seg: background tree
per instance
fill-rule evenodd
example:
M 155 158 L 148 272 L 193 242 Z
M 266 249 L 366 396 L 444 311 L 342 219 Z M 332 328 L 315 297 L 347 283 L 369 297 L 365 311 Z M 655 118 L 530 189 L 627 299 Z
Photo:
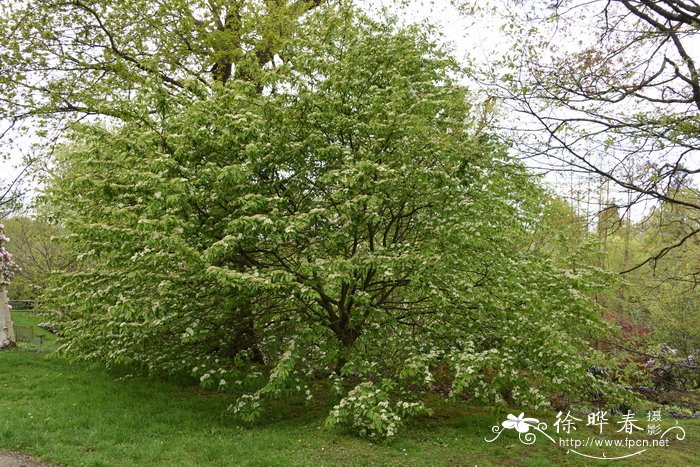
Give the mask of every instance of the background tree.
M 19 186 L 21 177 L 21 174 L 9 182 L 0 178 L 0 220 L 11 216 L 21 211 L 23 198 L 23 192 Z
M 67 1 L 41 0 L 30 5 L 23 2 L 4 2 L 0 7 L 0 67 L 0 95 L 3 103 L 1 117 L 16 125 L 27 117 L 51 118 L 65 115 L 69 121 L 84 115 L 102 115 L 121 120 L 148 120 L 155 117 L 151 113 L 162 111 L 156 98 L 145 103 L 140 91 L 154 86 L 167 95 L 189 99 L 202 97 L 216 82 L 225 84 L 231 77 L 255 81 L 260 90 L 263 83 L 261 70 L 280 64 L 279 50 L 292 34 L 299 18 L 320 4 L 319 0 L 270 1 L 209 0 L 205 1 L 165 0 L 71 0 Z
M 632 275 L 597 297 L 621 330 L 608 354 L 633 362 L 632 369 L 637 376 L 645 374 L 644 365 L 662 348 L 673 348 L 679 365 L 696 375 L 689 380 L 697 382 L 698 370 L 691 361 L 697 353 L 691 330 L 697 313 L 693 307 L 697 274 L 693 238 L 697 238 L 699 213 L 697 180 L 699 147 L 698 50 L 693 44 L 698 39 L 700 11 L 695 1 L 553 1 L 512 2 L 505 17 L 506 31 L 515 47 L 482 78 L 490 95 L 499 97 L 522 118 L 506 123 L 520 155 L 545 172 L 564 173 L 572 179 L 598 178 L 607 189 L 598 196 L 598 208 L 587 212 L 589 216 L 597 214 L 605 230 L 600 266 Z M 608 228 L 611 203 L 619 215 L 616 228 Z
M 9 239 L 4 232 L 4 226 L 0 223 L 0 349 L 15 346 L 15 338 L 14 329 L 11 316 L 11 311 L 7 294 L 7 287 L 10 283 L 16 268 L 16 266 L 12 259 L 12 255 L 6 250 L 5 246 Z
M 689 208 L 697 220 L 700 207 L 696 202 L 677 195 L 673 187 L 684 179 L 694 193 L 699 193 L 692 181 L 698 172 L 700 101 L 696 41 L 700 34 L 699 7 L 694 1 L 648 1 L 642 0 L 592 1 L 564 0 L 512 2 L 507 10 L 505 31 L 513 37 L 513 47 L 504 59 L 493 64 L 490 75 L 483 78 L 489 93 L 502 98 L 517 113 L 523 116 L 513 134 L 522 155 L 531 159 L 543 170 L 591 174 L 611 182 L 618 207 L 624 211 L 635 209 L 638 214 L 656 203 L 675 204 Z M 658 260 L 668 251 L 664 247 L 650 257 Z M 683 243 L 699 232 L 694 229 L 678 242 Z M 635 268 L 639 263 L 624 266 L 625 271 Z
M 37 300 L 49 284 L 52 273 L 71 269 L 75 261 L 75 255 L 68 251 L 65 245 L 59 242 L 57 238 L 63 234 L 61 229 L 44 221 L 25 217 L 8 219 L 4 221 L 5 231 L 12 240 L 8 247 L 8 251 L 12 254 L 15 262 L 19 268 L 8 290 L 11 297 L 16 300 Z
M 700 350 L 700 310 L 697 305 L 698 301 L 698 277 L 700 273 L 700 239 L 693 237 L 667 253 L 666 260 L 648 264 L 644 269 L 640 269 L 635 279 L 641 282 L 641 300 L 648 312 L 647 318 L 643 323 L 656 331 L 653 336 L 657 345 L 665 344 L 679 351 L 680 355 L 687 357 L 694 355 Z M 698 228 L 698 222 L 692 218 L 693 210 L 673 204 L 664 204 L 659 208 L 639 227 L 642 232 L 642 246 L 645 252 L 658 251 L 668 245 L 678 243 L 694 230 Z M 685 197 L 692 201 L 698 202 L 693 191 L 683 191 L 676 194 L 677 197 Z
M 693 305 L 697 302 L 698 244 L 694 237 L 677 244 L 696 228 L 696 222 L 688 214 L 689 209 L 672 203 L 664 203 L 653 209 L 647 217 L 637 222 L 630 222 L 609 209 L 599 219 L 604 232 L 588 233 L 592 237 L 597 237 L 599 260 L 588 264 L 598 264 L 611 272 L 623 270 L 626 264 L 641 264 L 641 266 L 612 282 L 608 288 L 595 296 L 604 311 L 604 319 L 617 327 L 618 331 L 613 335 L 597 339 L 597 344 L 617 366 L 618 377 L 628 386 L 656 402 L 681 406 L 693 411 L 700 407 L 700 399 L 693 392 L 698 386 L 700 375 L 697 359 L 700 354 L 697 331 L 698 309 Z M 694 197 L 693 192 L 680 189 L 675 196 Z M 657 255 L 660 250 L 665 254 L 662 261 L 650 261 L 646 259 Z
M 169 111 L 210 95 L 212 88 L 224 84 L 233 77 L 255 83 L 255 92 L 262 92 L 266 84 L 265 73 L 285 62 L 278 52 L 292 34 L 300 18 L 321 4 L 320 0 L 43 0 L 29 2 L 11 0 L 0 2 L 0 155 L 9 156 L 25 149 L 28 141 L 33 141 L 36 154 L 30 155 L 40 179 L 50 162 L 56 145 L 62 142 L 68 128 L 76 122 L 100 120 L 114 126 L 135 121 L 156 128 Z

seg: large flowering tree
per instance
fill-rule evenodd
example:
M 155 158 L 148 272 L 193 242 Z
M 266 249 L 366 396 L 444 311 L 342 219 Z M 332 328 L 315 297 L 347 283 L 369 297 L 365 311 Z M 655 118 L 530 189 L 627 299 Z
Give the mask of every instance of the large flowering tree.
M 7 288 L 16 270 L 16 265 L 13 260 L 11 253 L 7 251 L 5 245 L 10 239 L 6 235 L 4 231 L 4 225 L 0 224 L 0 349 L 15 346 L 15 337 L 13 325 L 11 317 L 11 310 L 7 294 Z
M 162 96 L 162 118 L 156 126 L 124 125 L 116 129 L 90 124 L 76 129 L 72 143 L 63 150 L 46 197 L 51 214 L 64 224 L 81 256 L 81 268 L 60 277 L 47 300 L 56 309 L 65 353 L 108 363 L 138 365 L 155 372 L 192 373 L 205 385 L 238 387 L 242 394 L 230 407 L 238 416 L 250 420 L 260 414 L 268 398 L 293 393 L 312 398 L 311 382 L 330 377 L 340 402 L 329 414 L 328 424 L 351 425 L 369 436 L 392 435 L 406 416 L 424 411 L 422 396 L 442 384 L 454 395 L 488 402 L 546 406 L 554 399 L 598 390 L 599 382 L 587 370 L 595 356 L 585 341 L 589 333 L 600 328 L 586 290 L 596 282 L 593 271 L 561 269 L 531 246 L 541 214 L 542 193 L 520 166 L 482 129 L 471 106 L 469 93 L 456 82 L 460 72 L 423 30 L 370 21 L 349 9 L 320 9 L 307 17 L 298 35 L 283 47 L 284 65 L 265 75 L 263 92 L 253 83 L 237 80 L 218 87 L 200 102 L 178 107 L 177 96 Z

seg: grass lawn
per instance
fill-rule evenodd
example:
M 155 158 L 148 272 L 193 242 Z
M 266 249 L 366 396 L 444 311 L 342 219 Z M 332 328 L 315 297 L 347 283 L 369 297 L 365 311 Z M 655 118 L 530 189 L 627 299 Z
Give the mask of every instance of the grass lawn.
M 374 444 L 347 434 L 325 429 L 322 424 L 329 404 L 321 402 L 308 406 L 297 400 L 281 401 L 257 424 L 241 426 L 225 410 L 233 396 L 146 378 L 131 377 L 71 363 L 33 346 L 21 346 L 14 350 L 0 352 L 0 450 L 22 451 L 58 464 L 97 466 L 214 466 L 237 465 L 281 466 L 298 465 L 505 465 L 544 466 L 602 464 L 664 466 L 700 465 L 700 420 L 680 420 L 687 433 L 684 441 L 672 440 L 668 448 L 651 448 L 641 455 L 625 461 L 590 461 L 546 442 L 542 435 L 533 446 L 522 445 L 510 429 L 492 444 L 486 443 L 483 438 L 492 436 L 490 427 L 503 419 L 490 410 L 453 402 L 435 401 L 435 415 L 414 422 L 387 444 Z M 604 450 L 607 457 L 634 452 L 624 448 Z M 576 436 L 583 439 L 593 433 L 587 429 L 581 421 Z M 539 417 L 551 424 L 555 414 L 543 413 Z M 601 454 L 602 449 L 580 448 L 581 452 Z M 675 423 L 666 417 L 662 423 L 665 429 Z M 33 320 L 33 316 L 20 317 L 18 312 L 14 320 Z M 608 438 L 618 428 L 610 426 Z
M 38 325 L 42 320 L 35 313 L 24 311 L 12 311 L 12 319 L 15 327 L 33 328 L 34 343 L 25 343 L 21 346 L 24 348 L 33 348 L 39 350 L 47 350 L 56 345 L 56 336 L 43 329 L 38 327 Z M 39 345 L 40 341 L 43 345 Z

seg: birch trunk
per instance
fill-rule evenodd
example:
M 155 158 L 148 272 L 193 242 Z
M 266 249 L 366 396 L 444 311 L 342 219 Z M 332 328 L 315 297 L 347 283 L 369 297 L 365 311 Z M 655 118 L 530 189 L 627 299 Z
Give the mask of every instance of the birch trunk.
M 11 317 L 11 313 L 7 291 L 7 286 L 3 284 L 0 284 L 0 349 L 15 346 L 15 337 L 13 323 Z

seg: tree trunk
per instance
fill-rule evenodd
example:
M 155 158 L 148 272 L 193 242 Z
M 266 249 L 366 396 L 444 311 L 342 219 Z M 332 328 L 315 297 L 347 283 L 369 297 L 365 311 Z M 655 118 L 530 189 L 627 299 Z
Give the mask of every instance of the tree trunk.
M 353 328 L 348 328 L 346 324 L 342 327 L 335 331 L 337 337 L 339 342 L 339 351 L 334 370 L 335 373 L 339 374 L 343 367 L 347 364 L 349 355 L 353 347 L 355 342 L 359 336 L 360 332 Z
M 0 349 L 12 347 L 16 345 L 13 323 L 11 317 L 10 307 L 7 292 L 7 286 L 1 283 L 0 288 Z

